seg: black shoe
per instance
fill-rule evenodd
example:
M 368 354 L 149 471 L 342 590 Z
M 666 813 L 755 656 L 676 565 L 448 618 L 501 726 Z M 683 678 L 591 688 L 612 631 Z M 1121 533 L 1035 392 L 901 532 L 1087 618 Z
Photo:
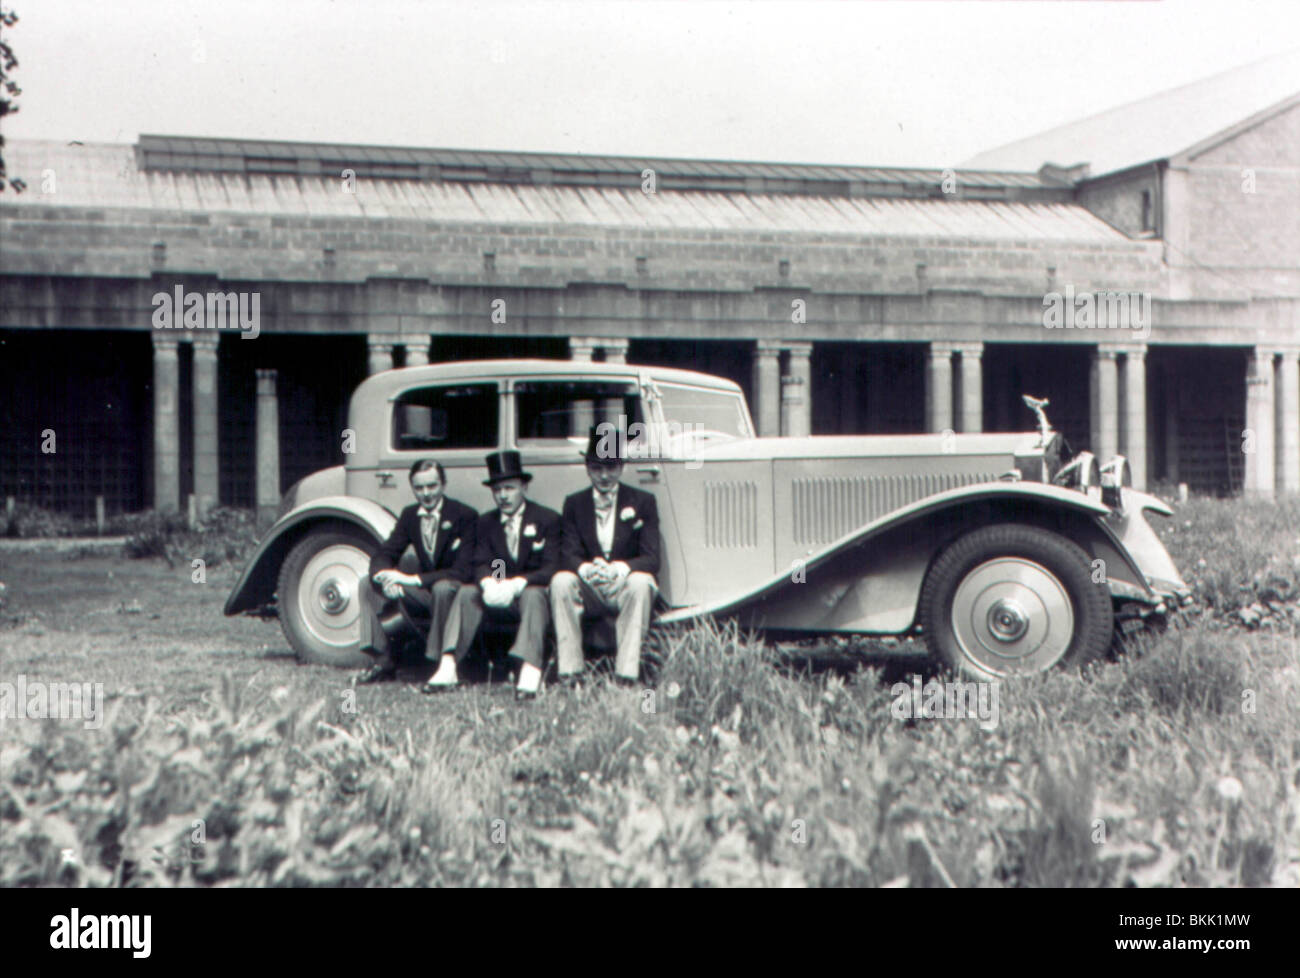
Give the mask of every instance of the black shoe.
M 514 694 L 514 698 L 517 703 L 525 703 L 535 701 L 538 697 L 540 691 L 526 691 L 515 687 Z
M 572 673 L 568 674 L 559 674 L 558 678 L 558 682 L 561 687 L 568 689 L 579 689 L 585 685 L 586 678 L 584 673 Z
M 420 693 L 427 695 L 438 695 L 453 692 L 460 689 L 460 683 L 440 684 L 435 684 L 427 682 L 420 687 Z
M 636 688 L 639 684 L 637 679 L 616 674 L 613 678 L 614 685 L 623 688 Z
M 358 685 L 371 684 L 396 680 L 397 672 L 395 665 L 377 662 L 362 676 L 358 680 Z

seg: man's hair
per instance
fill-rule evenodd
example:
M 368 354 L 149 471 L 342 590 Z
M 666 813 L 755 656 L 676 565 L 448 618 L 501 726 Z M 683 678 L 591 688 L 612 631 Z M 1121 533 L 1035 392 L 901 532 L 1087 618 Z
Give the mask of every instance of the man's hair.
M 413 481 L 414 477 L 420 472 L 432 469 L 436 469 L 441 482 L 445 485 L 447 481 L 444 467 L 441 462 L 431 459 L 420 459 L 413 463 L 410 469 L 409 476 L 409 480 Z

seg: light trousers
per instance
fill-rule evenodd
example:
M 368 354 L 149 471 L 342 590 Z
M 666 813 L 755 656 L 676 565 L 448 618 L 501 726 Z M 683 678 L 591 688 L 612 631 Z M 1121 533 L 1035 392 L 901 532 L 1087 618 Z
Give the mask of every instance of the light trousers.
M 580 673 L 584 666 L 581 620 L 583 616 L 617 615 L 616 627 L 617 645 L 615 672 L 619 677 L 638 679 L 642 647 L 650 622 L 658 587 L 652 574 L 632 571 L 613 595 L 607 598 L 573 572 L 561 571 L 553 577 L 550 587 L 551 609 L 556 631 L 558 668 L 561 675 Z

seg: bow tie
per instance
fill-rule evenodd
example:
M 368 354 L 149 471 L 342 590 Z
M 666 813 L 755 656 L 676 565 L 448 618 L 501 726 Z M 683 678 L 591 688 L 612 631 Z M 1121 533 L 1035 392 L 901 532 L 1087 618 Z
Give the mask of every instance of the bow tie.
M 522 518 L 522 509 L 513 514 L 501 514 L 501 522 L 503 525 L 507 525 L 514 521 Z
M 419 516 L 423 519 L 437 518 L 440 512 L 440 506 L 437 506 L 431 509 L 426 509 L 422 507 L 419 510 Z
M 597 491 L 595 494 L 595 507 L 597 511 L 604 512 L 613 508 L 616 502 L 616 491 L 612 491 L 605 493 Z

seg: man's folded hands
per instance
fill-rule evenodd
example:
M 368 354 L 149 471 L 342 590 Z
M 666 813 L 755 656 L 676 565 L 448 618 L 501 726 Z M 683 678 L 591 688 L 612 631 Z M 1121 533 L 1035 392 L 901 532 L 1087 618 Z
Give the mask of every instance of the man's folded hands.
M 594 561 L 586 562 L 579 566 L 578 574 L 587 583 L 606 598 L 618 592 L 630 572 L 628 564 L 623 561 L 608 562 L 598 556 Z

